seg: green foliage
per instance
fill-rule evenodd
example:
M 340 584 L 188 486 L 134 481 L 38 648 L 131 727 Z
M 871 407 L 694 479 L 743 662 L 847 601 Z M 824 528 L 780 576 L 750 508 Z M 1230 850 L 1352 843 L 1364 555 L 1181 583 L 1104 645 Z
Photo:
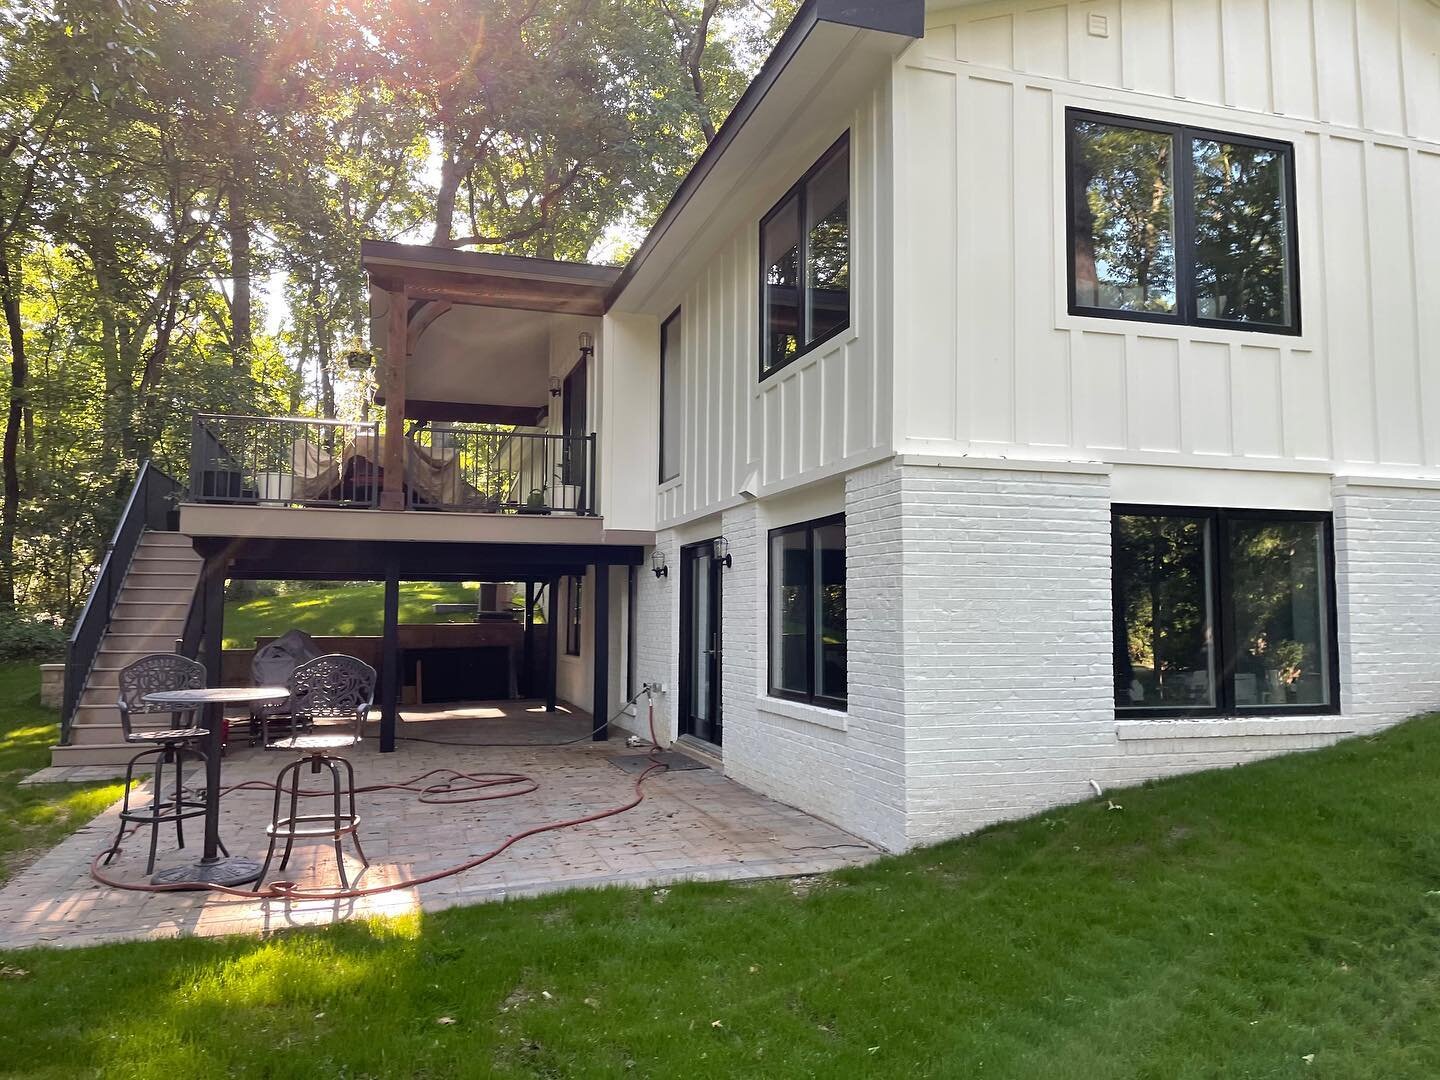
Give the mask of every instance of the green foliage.
M 0 663 L 41 659 L 48 660 L 62 658 L 67 638 L 62 625 L 52 617 L 31 615 L 13 610 L 0 610 Z
M 294 627 L 312 635 L 379 636 L 383 628 L 383 584 L 322 583 L 322 587 L 279 591 L 271 595 L 227 600 L 225 620 L 225 648 L 253 648 L 257 636 L 278 635 Z M 477 584 L 401 582 L 399 619 L 402 624 L 425 624 L 474 621 L 463 615 L 436 615 L 433 606 L 438 603 L 477 603 Z

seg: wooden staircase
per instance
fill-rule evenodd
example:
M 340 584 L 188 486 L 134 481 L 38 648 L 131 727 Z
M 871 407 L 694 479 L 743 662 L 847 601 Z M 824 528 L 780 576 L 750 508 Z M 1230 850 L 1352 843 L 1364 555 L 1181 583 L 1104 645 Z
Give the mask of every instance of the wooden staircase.
M 52 764 L 59 766 L 113 764 L 127 762 L 139 748 L 123 743 L 117 706 L 119 671 L 146 654 L 175 651 L 176 640 L 182 636 L 203 565 L 188 536 L 173 532 L 145 530 L 127 570 L 93 664 L 86 676 L 70 728 L 69 744 L 52 747 Z

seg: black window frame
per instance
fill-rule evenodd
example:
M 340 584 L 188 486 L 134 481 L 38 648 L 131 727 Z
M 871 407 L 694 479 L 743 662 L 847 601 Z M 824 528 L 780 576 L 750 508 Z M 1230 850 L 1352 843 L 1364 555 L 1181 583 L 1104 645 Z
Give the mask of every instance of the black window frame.
M 773 645 L 773 630 L 775 614 L 775 592 L 773 550 L 774 540 L 777 536 L 798 533 L 806 534 L 806 549 L 810 564 L 810 581 L 813 590 L 815 562 L 815 534 L 818 529 L 834 525 L 845 525 L 845 513 L 820 518 L 769 529 L 765 551 L 767 571 L 765 646 L 767 658 L 767 694 L 772 697 L 840 712 L 848 712 L 848 587 L 847 592 L 847 639 L 846 643 L 847 675 L 846 698 L 840 699 L 815 693 L 815 663 L 817 630 L 813 595 L 806 611 L 806 633 L 807 653 L 806 676 L 808 692 L 803 693 L 776 686 L 775 655 Z
M 1297 184 L 1294 143 L 1240 133 L 1078 108 L 1065 109 L 1065 206 L 1067 295 L 1068 313 L 1073 316 L 1297 337 L 1303 332 Z M 1173 313 L 1115 310 L 1078 304 L 1075 259 L 1077 228 L 1075 208 L 1075 121 L 1096 123 L 1170 135 L 1172 140 L 1174 183 L 1176 309 Z M 1231 145 L 1280 153 L 1283 162 L 1288 230 L 1287 241 L 1288 270 L 1292 321 L 1283 325 L 1198 317 L 1194 265 L 1195 208 L 1193 166 L 1193 143 L 1196 139 L 1221 141 Z
M 674 471 L 667 475 L 665 451 L 667 426 L 666 417 L 667 361 L 667 332 L 671 324 L 681 319 L 682 308 L 678 307 L 661 325 L 660 332 L 659 426 L 658 483 L 662 485 L 679 478 L 681 471 L 680 462 L 673 463 Z M 684 333 L 683 322 L 680 333 Z
M 567 586 L 566 619 L 566 655 L 577 657 L 582 654 L 583 640 L 583 589 L 584 577 L 570 574 Z
M 848 305 L 846 318 L 821 337 L 806 341 L 809 317 L 808 254 L 807 204 L 806 191 L 810 182 L 842 152 L 847 158 L 847 181 L 853 188 L 854 164 L 851 152 L 851 132 L 847 129 L 777 201 L 761 219 L 758 227 L 759 295 L 759 350 L 758 373 L 761 383 L 849 329 L 852 321 L 854 291 L 847 286 Z M 768 351 L 767 290 L 764 244 L 766 227 L 785 207 L 792 198 L 796 200 L 798 225 L 797 248 L 797 272 L 799 276 L 797 307 L 800 325 L 798 346 L 794 355 L 781 363 L 767 367 Z M 854 234 L 851 192 L 847 191 L 847 236 L 852 284 L 854 264 Z
M 1339 654 L 1334 516 L 1332 512 L 1227 508 L 1147 504 L 1113 504 L 1111 561 L 1112 635 L 1111 695 L 1117 720 L 1168 718 L 1237 719 L 1249 717 L 1338 715 L 1342 711 Z M 1120 706 L 1114 680 L 1127 643 L 1121 582 L 1114 569 L 1119 543 L 1119 518 L 1127 516 L 1184 518 L 1208 521 L 1211 529 L 1210 604 L 1216 685 L 1214 706 Z M 1299 522 L 1321 524 L 1326 596 L 1325 611 L 1326 622 L 1324 646 L 1328 654 L 1328 702 L 1320 704 L 1237 706 L 1234 701 L 1234 680 L 1237 664 L 1233 640 L 1234 600 L 1231 592 L 1230 523 L 1238 521 Z

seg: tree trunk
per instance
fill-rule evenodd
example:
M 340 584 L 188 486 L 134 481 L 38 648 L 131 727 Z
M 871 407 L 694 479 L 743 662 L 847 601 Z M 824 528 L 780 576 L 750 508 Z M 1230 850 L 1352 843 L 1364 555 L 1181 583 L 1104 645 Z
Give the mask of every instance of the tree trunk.
M 315 319 L 317 363 L 319 367 L 321 388 L 321 406 L 323 418 L 330 420 L 336 419 L 336 399 L 332 368 L 330 320 L 324 306 L 317 307 Z
M 232 363 L 237 370 L 248 371 L 253 342 L 252 325 L 252 260 L 250 226 L 244 192 L 238 183 L 231 186 L 227 193 L 227 228 L 229 239 L 233 297 L 231 308 L 232 318 Z
M 21 499 L 18 466 L 19 441 L 24 420 L 28 370 L 20 305 L 20 278 L 18 268 L 12 272 L 7 246 L 0 242 L 0 285 L 11 353 L 11 388 L 3 444 L 3 506 L 0 510 L 0 607 L 13 608 L 15 604 L 15 540 Z
M 450 147 L 446 146 L 442 154 L 440 183 L 437 191 L 435 225 L 430 244 L 438 246 L 447 246 L 453 234 L 453 221 L 457 196 L 464 174 L 459 162 L 452 153 Z

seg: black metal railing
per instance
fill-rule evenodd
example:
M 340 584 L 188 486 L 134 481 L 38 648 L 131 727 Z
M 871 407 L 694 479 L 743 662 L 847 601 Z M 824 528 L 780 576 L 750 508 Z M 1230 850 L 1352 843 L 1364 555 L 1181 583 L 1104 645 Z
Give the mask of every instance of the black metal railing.
M 146 529 L 162 531 L 172 529 L 171 516 L 184 494 L 183 485 L 147 461 L 142 465 L 113 535 L 105 550 L 93 587 L 68 642 L 61 719 L 61 744 L 68 744 L 80 697 L 111 619 L 127 571 Z
M 196 502 L 318 507 L 373 507 L 377 502 L 381 476 L 380 432 L 377 423 L 243 415 L 200 414 L 194 418 L 191 452 L 190 498 Z
M 594 514 L 595 435 L 562 435 L 453 425 L 422 428 L 410 437 L 415 449 L 409 486 L 410 505 L 417 509 L 544 515 L 559 513 L 588 516 Z

